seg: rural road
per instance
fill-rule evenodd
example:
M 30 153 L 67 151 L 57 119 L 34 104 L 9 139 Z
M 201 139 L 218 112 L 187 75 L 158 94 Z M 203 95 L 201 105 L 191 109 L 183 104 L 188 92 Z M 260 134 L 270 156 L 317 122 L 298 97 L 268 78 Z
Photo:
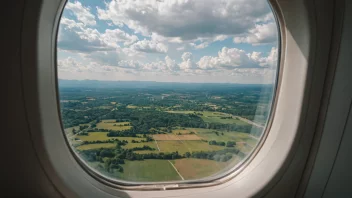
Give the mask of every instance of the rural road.
M 156 146 L 157 144 L 158 151 L 160 151 L 160 149 L 156 140 L 155 139 Z
M 241 120 L 242 121 L 246 122 L 252 125 L 256 126 L 260 128 L 264 128 L 265 127 L 259 124 L 249 120 L 241 117 L 239 116 L 232 116 L 235 117 Z
M 183 181 L 184 179 L 177 169 L 176 168 L 169 159 L 168 161 L 178 174 Z

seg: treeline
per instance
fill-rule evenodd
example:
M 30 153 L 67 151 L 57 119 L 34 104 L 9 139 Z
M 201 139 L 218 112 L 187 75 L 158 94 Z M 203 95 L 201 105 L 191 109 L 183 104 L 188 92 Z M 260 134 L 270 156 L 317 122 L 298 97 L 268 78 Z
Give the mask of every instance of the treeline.
M 66 128 L 67 128 L 80 125 L 80 124 L 84 124 L 98 119 L 102 116 L 105 115 L 111 111 L 108 109 L 91 109 L 84 111 L 78 111 L 67 109 L 62 109 L 61 113 L 62 121 L 65 129 Z
M 132 161 L 137 160 L 154 159 L 167 160 L 171 160 L 185 158 L 192 158 L 212 160 L 221 162 L 225 162 L 232 159 L 233 155 L 239 154 L 239 150 L 234 148 L 221 150 L 217 151 L 211 151 L 187 152 L 181 156 L 178 152 L 166 153 L 161 152 L 159 153 L 151 153 L 141 154 L 135 153 L 132 151 L 141 150 L 156 150 L 148 146 L 140 147 L 136 147 L 132 149 L 124 149 L 118 146 L 114 149 L 109 149 L 105 148 L 88 150 L 80 151 L 81 156 L 85 159 L 89 161 L 96 161 L 104 163 L 104 167 L 106 171 L 110 172 L 116 170 L 122 172 L 124 171 L 121 165 L 125 163 L 124 159 Z
M 110 140 L 108 140 L 104 140 L 88 141 L 84 141 L 80 144 L 82 145 L 91 144 L 96 144 L 111 143 L 116 143 L 118 145 L 123 146 L 129 143 L 128 142 L 127 140 L 109 139 Z
M 233 147 L 236 145 L 236 142 L 232 141 L 227 141 L 226 143 L 222 141 L 218 141 L 212 140 L 207 143 L 210 145 L 216 145 L 220 146 Z
M 236 156 L 239 152 L 239 150 L 234 148 L 232 149 L 227 149 L 215 151 L 203 151 L 189 153 L 188 151 L 185 155 L 186 157 L 189 156 L 189 158 L 205 159 L 218 161 L 221 162 L 225 162 L 231 159 L 234 154 L 236 154 Z
M 149 129 L 153 128 L 166 127 L 174 127 L 178 126 L 185 127 L 200 128 L 204 128 L 206 125 L 202 119 L 198 116 L 182 114 L 176 114 L 153 110 L 143 110 L 137 111 L 125 108 L 119 108 L 119 111 L 113 111 L 109 113 L 106 117 L 110 119 L 129 119 L 133 127 L 133 131 L 136 133 L 143 134 L 149 133 Z

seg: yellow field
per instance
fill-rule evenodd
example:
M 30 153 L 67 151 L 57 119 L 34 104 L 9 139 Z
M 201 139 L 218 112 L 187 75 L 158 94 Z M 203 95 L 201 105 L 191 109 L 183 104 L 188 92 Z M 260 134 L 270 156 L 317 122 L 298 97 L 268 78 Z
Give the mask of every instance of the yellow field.
M 158 151 L 157 147 L 154 141 L 150 142 L 136 143 L 132 143 L 129 141 L 130 142 L 126 145 L 122 147 L 128 149 L 130 149 L 136 147 L 143 147 L 145 145 L 156 149 L 156 151 Z M 150 152 L 149 150 L 147 153 Z
M 200 140 L 200 138 L 196 135 L 182 135 L 166 134 L 156 134 L 158 135 L 153 135 L 153 138 L 156 140 L 166 141 L 179 140 Z
M 92 144 L 82 145 L 75 148 L 78 150 L 87 150 L 92 149 L 107 148 L 113 148 L 117 145 L 113 143 L 103 143 L 101 144 Z
M 209 145 L 208 143 L 201 141 L 157 141 L 158 144 L 161 152 L 174 152 L 178 151 L 179 154 L 183 154 L 187 152 L 204 151 L 212 151 L 224 149 L 225 147 L 218 146 L 214 145 Z
M 139 108 L 136 106 L 132 105 L 128 105 L 127 108 L 134 109 Z
M 113 139 L 113 137 L 108 137 L 107 134 L 109 132 L 89 132 L 89 135 L 87 136 L 76 135 L 76 138 L 78 138 L 82 141 L 96 141 L 98 140 L 103 141 L 111 139 Z
M 219 162 L 212 160 L 199 159 L 185 158 L 187 159 L 182 159 L 172 160 L 172 162 L 176 168 L 183 177 L 185 179 L 197 179 L 207 177 L 217 173 L 227 166 L 230 163 L 226 162 Z
M 130 124 L 130 122 L 115 122 L 115 120 L 103 120 L 97 124 L 97 128 L 102 129 L 114 130 L 119 131 L 130 129 L 133 126 L 122 126 L 125 124 Z
M 186 129 L 175 129 L 171 131 L 173 132 L 171 133 L 175 134 L 175 135 L 180 133 L 181 134 L 188 134 L 194 130 Z
M 80 139 L 82 141 L 96 141 L 98 140 L 103 141 L 111 139 L 117 139 L 122 141 L 123 140 L 128 140 L 126 141 L 131 142 L 133 140 L 139 141 L 144 140 L 146 140 L 146 138 L 134 137 L 108 137 L 107 134 L 109 132 L 89 132 L 89 134 L 88 136 L 84 136 L 76 135 L 75 137 Z

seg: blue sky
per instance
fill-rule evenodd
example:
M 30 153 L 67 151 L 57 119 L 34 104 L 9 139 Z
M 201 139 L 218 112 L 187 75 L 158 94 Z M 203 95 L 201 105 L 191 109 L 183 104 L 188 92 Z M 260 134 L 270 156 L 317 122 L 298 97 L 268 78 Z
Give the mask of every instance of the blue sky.
M 129 0 L 104 1 L 90 0 L 70 0 L 66 5 L 61 18 L 58 37 L 58 74 L 60 79 L 126 80 L 188 82 L 262 83 L 273 83 L 276 73 L 278 36 L 276 24 L 272 13 L 266 0 L 157 0 L 153 1 L 137 0 L 133 1 Z

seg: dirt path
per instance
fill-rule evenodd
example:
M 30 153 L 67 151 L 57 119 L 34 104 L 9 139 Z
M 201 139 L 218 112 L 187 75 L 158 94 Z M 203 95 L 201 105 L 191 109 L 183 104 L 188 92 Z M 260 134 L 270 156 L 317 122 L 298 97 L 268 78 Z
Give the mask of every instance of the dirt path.
M 156 140 L 155 139 L 156 146 L 157 144 L 158 151 L 160 151 L 160 149 Z
M 177 169 L 169 159 L 168 161 L 178 174 L 183 181 L 184 179 Z
M 264 128 L 264 126 L 262 126 L 262 125 L 249 120 L 241 117 L 239 116 L 233 116 L 241 120 L 242 121 L 247 122 L 249 124 L 256 126 L 260 128 Z

